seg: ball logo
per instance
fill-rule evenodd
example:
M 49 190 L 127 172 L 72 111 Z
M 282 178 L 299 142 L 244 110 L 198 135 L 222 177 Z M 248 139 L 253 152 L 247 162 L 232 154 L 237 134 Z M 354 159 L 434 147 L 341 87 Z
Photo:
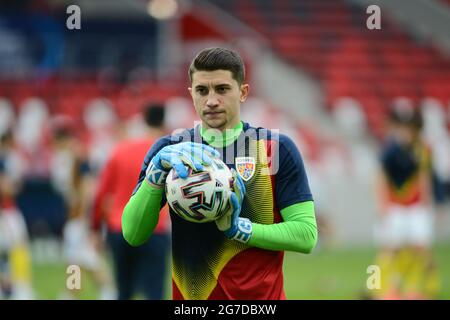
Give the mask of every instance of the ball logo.
M 244 181 L 248 181 L 252 178 L 254 174 L 256 169 L 255 158 L 253 157 L 238 157 L 235 159 L 236 167 L 237 171 Z

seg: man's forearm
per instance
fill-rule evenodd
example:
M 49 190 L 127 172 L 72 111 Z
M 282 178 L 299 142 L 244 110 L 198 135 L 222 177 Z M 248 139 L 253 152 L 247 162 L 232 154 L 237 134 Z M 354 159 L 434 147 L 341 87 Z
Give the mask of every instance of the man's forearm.
M 252 223 L 253 233 L 248 243 L 249 245 L 268 250 L 285 250 L 306 253 L 310 253 L 315 246 L 318 238 L 317 227 L 314 210 L 314 203 L 311 201 L 295 204 L 286 208 L 281 211 L 284 221 L 280 223 L 268 225 Z
M 162 196 L 164 189 L 151 186 L 144 180 L 136 193 L 131 197 L 124 209 L 122 217 L 122 231 L 125 239 L 131 246 L 138 246 L 142 244 L 150 237 L 158 222 Z

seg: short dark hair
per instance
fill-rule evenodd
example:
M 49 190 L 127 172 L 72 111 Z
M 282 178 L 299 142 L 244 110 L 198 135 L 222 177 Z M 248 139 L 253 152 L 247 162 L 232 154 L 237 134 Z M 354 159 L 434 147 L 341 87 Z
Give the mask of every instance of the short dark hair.
M 147 105 L 146 105 L 143 110 L 143 114 L 145 123 L 150 127 L 160 128 L 164 125 L 165 108 L 164 104 L 158 103 L 151 103 Z
M 423 120 L 421 110 L 415 107 L 402 109 L 398 108 L 392 107 L 389 113 L 389 118 L 391 122 L 395 124 L 406 125 L 414 128 L 418 130 L 422 129 L 423 125 Z
M 13 133 L 11 129 L 7 129 L 5 132 L 1 133 L 0 134 L 0 145 L 6 144 L 7 143 L 13 140 Z
M 240 55 L 236 52 L 232 50 L 224 48 L 217 47 L 208 48 L 200 51 L 191 63 L 189 69 L 189 78 L 192 83 L 193 73 L 197 71 L 204 71 L 227 70 L 231 72 L 233 79 L 237 81 L 239 85 L 244 82 L 245 76 L 245 67 L 242 59 Z

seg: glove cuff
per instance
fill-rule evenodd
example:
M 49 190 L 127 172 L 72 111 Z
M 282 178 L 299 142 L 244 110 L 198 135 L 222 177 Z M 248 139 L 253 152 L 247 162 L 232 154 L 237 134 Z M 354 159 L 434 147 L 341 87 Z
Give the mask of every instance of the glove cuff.
M 149 183 L 157 187 L 163 187 L 165 183 L 166 179 L 168 175 L 168 171 L 162 170 L 155 166 L 155 165 L 152 159 L 149 165 L 146 172 L 146 178 Z
M 242 243 L 247 243 L 250 239 L 252 235 L 252 222 L 247 218 L 238 218 L 238 220 L 234 231 L 230 236 L 231 239 L 238 241 Z

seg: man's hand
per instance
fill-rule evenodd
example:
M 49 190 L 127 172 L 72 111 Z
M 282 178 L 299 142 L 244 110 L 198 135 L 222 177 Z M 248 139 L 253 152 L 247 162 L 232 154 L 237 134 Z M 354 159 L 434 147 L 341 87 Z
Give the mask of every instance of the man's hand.
M 203 170 L 203 165 L 211 165 L 213 157 L 220 157 L 218 151 L 213 148 L 203 144 L 191 142 L 184 142 L 173 145 L 170 145 L 163 148 L 154 156 L 149 165 L 146 172 L 146 179 L 152 184 L 161 187 L 164 185 L 169 171 L 173 168 L 181 178 L 185 178 L 189 175 L 185 165 L 190 167 L 194 170 Z
M 243 200 L 246 192 L 245 186 L 243 181 L 239 174 L 233 169 L 232 169 L 234 181 L 234 192 L 231 193 L 230 200 L 231 205 L 232 209 L 227 213 L 223 216 L 215 221 L 217 226 L 219 230 L 223 231 L 227 238 L 236 240 L 244 243 L 248 242 L 252 234 L 252 224 L 250 220 L 246 218 L 239 217 L 241 211 L 242 205 Z

